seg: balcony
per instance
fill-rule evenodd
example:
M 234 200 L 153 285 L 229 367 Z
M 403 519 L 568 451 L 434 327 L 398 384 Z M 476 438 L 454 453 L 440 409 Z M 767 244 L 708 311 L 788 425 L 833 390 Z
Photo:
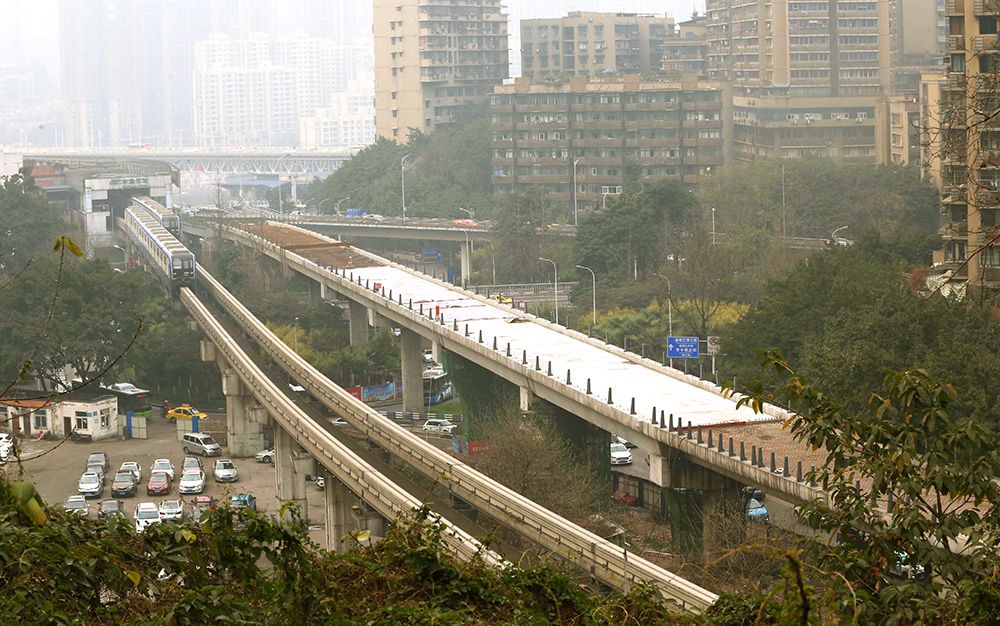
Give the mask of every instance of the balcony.
M 945 14 L 958 16 L 964 14 L 965 0 L 945 0 Z
M 980 35 L 973 38 L 973 48 L 976 52 L 989 51 L 994 51 L 1000 49 L 1000 41 L 997 35 Z
M 966 85 L 966 75 L 962 72 L 950 72 L 947 76 L 947 87 L 950 89 L 965 89 Z
M 977 15 L 996 15 L 1000 10 L 1000 0 L 974 0 L 974 13 Z

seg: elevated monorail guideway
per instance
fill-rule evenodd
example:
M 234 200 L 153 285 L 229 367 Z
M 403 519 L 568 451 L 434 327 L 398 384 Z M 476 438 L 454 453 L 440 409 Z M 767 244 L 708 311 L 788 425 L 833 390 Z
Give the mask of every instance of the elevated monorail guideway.
M 237 372 L 241 380 L 278 423 L 285 430 L 335 477 L 387 519 L 391 520 L 409 513 L 423 504 L 419 500 L 397 486 L 369 464 L 352 453 L 349 448 L 339 441 L 295 405 L 240 347 L 188 287 L 180 289 L 180 300 Z M 437 515 L 432 515 L 449 529 L 442 534 L 446 545 L 457 555 L 466 560 L 481 559 L 492 566 L 502 566 L 505 562 L 501 557 L 485 547 L 475 538 Z

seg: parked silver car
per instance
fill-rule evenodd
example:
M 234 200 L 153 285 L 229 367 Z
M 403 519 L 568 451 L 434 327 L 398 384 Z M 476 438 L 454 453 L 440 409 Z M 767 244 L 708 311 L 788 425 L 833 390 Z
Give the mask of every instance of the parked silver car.
M 220 459 L 215 461 L 213 469 L 213 477 L 216 482 L 236 482 L 238 474 L 237 468 L 231 459 Z

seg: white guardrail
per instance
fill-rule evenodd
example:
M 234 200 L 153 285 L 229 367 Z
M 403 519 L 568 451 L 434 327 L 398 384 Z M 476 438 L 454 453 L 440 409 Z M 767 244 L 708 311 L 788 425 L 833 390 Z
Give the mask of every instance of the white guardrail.
M 445 479 L 444 483 L 454 495 L 492 516 L 616 590 L 626 590 L 636 583 L 652 583 L 665 598 L 673 601 L 686 611 L 699 612 L 714 602 L 717 595 L 606 540 L 570 522 L 468 466 L 387 419 L 333 383 L 276 337 L 241 303 L 199 266 L 199 281 L 216 299 L 222 307 L 262 349 L 318 400 L 361 431 L 371 440 L 433 480 Z M 316 458 L 329 459 L 329 453 L 321 448 Z
M 272 417 L 307 451 L 353 492 L 388 519 L 407 514 L 423 504 L 353 453 L 301 410 L 262 372 L 236 343 L 189 288 L 182 288 L 180 297 L 184 305 L 215 345 L 225 356 L 240 378 Z M 500 556 L 485 547 L 474 537 L 449 523 L 435 514 L 435 521 L 441 521 L 449 530 L 443 534 L 445 544 L 461 558 L 470 561 L 477 558 L 493 566 L 502 566 L 507 562 Z M 203 279 L 215 283 L 206 272 Z

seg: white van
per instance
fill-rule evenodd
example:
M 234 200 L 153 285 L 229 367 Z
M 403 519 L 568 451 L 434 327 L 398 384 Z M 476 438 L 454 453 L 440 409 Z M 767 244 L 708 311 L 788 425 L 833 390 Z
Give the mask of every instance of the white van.
M 221 448 L 217 442 L 209 435 L 202 433 L 185 433 L 182 440 L 183 450 L 185 454 L 192 454 L 196 453 L 205 456 L 221 456 Z

